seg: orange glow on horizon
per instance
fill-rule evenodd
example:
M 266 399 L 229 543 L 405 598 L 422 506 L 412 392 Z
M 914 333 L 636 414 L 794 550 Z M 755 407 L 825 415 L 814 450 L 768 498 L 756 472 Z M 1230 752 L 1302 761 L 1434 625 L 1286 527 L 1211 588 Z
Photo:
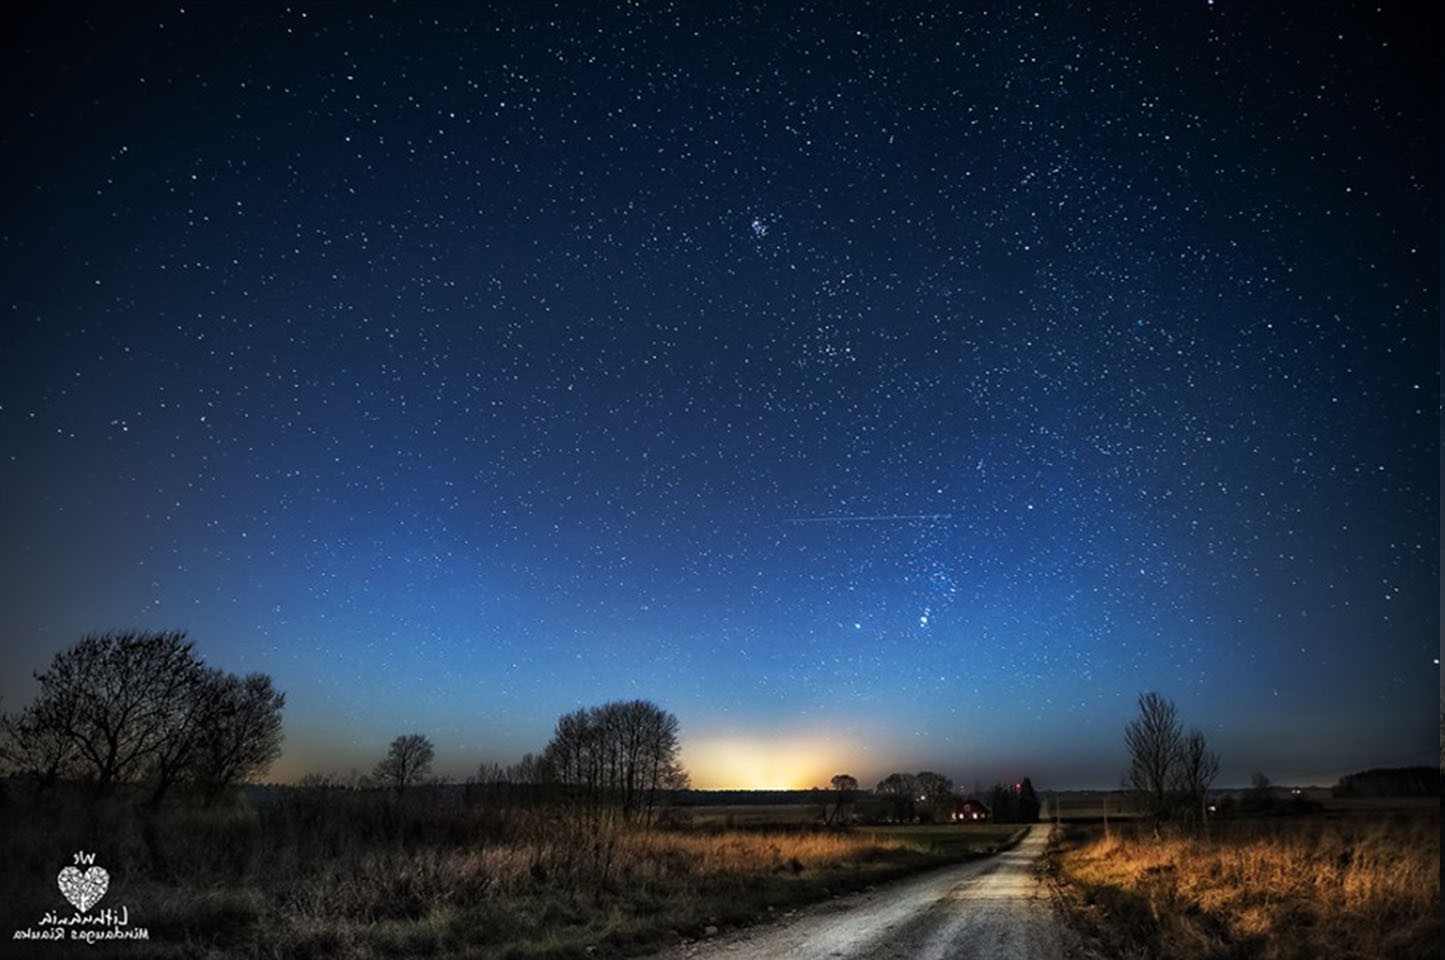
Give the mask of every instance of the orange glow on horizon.
M 684 744 L 682 760 L 690 775 L 692 786 L 697 789 L 770 790 L 799 789 L 828 786 L 833 775 L 848 771 L 836 747 L 821 738 L 803 736 L 775 738 L 741 737 L 714 737 L 698 739 Z

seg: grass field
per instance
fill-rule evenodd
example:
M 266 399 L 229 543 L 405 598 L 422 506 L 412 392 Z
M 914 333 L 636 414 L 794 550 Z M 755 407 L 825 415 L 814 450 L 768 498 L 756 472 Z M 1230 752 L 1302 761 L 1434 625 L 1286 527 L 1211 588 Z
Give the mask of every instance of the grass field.
M 1255 957 L 1265 960 L 1312 960 L 1316 958 L 1436 958 L 1440 956 L 1440 808 L 1437 801 L 1428 805 L 1365 804 L 1394 810 L 1383 814 L 1349 804 L 1306 817 L 1241 820 L 1212 824 L 1209 837 L 1178 835 L 1154 841 L 1142 824 L 1115 825 L 1106 838 L 1100 825 L 1066 827 L 1050 858 L 1082 927 L 1104 943 L 1110 955 L 1191 960 Z
M 992 824 L 961 826 L 943 824 L 939 825 L 895 825 L 858 827 L 856 833 L 879 842 L 906 844 L 919 851 L 958 859 L 994 853 L 1018 841 L 1026 829 L 1017 824 Z
M 668 812 L 667 821 L 678 825 L 699 828 L 743 828 L 752 829 L 772 827 L 787 828 L 816 824 L 823 819 L 823 807 L 816 804 L 732 804 L 679 808 Z
M 548 958 L 620 957 L 707 935 L 710 929 L 747 924 L 816 901 L 1001 848 L 1018 828 L 930 826 L 822 829 L 797 810 L 771 810 L 758 820 L 780 826 L 724 826 L 733 811 L 701 809 L 687 826 L 584 830 L 563 811 L 542 805 L 507 809 L 440 804 L 422 794 L 399 802 L 382 794 L 353 791 L 297 791 L 274 805 L 206 811 L 176 807 L 148 819 L 123 802 L 96 809 L 63 797 L 32 805 L 7 801 L 5 815 L 19 827 L 0 836 L 7 869 L 0 876 L 0 928 L 18 955 L 53 956 L 55 944 L 11 944 L 10 930 L 33 925 L 58 903 L 54 877 L 75 850 L 92 850 L 111 875 L 105 904 L 127 906 L 133 924 L 149 928 L 147 944 L 100 944 L 85 951 L 92 957 L 181 957 L 202 956 L 379 958 L 383 957 Z

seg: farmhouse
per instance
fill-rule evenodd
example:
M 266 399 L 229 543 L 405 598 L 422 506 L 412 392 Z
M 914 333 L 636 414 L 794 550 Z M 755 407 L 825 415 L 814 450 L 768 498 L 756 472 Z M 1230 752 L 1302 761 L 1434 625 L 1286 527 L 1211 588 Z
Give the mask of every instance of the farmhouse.
M 987 806 L 981 801 L 973 797 L 966 797 L 956 803 L 951 819 L 956 822 L 972 822 L 985 821 L 990 818 L 990 812 Z

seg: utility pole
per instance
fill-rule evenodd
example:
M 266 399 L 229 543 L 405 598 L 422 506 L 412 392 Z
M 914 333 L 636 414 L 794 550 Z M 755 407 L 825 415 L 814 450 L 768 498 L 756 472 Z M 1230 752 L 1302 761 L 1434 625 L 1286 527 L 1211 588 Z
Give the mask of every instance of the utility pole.
M 1109 822 L 1108 818 L 1109 808 L 1108 802 L 1109 796 L 1107 790 L 1104 794 L 1104 802 L 1103 806 L 1104 816 L 1104 826 L 1105 838 L 1109 839 Z

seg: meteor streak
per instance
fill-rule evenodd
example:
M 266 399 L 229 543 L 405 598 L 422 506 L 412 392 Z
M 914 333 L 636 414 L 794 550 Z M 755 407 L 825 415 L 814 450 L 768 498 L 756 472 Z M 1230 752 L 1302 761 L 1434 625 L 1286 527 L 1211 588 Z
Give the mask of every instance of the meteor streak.
M 853 515 L 787 518 L 782 522 L 793 523 L 835 523 L 880 522 L 934 520 L 946 520 L 952 518 L 952 514 L 916 514 L 914 515 Z

